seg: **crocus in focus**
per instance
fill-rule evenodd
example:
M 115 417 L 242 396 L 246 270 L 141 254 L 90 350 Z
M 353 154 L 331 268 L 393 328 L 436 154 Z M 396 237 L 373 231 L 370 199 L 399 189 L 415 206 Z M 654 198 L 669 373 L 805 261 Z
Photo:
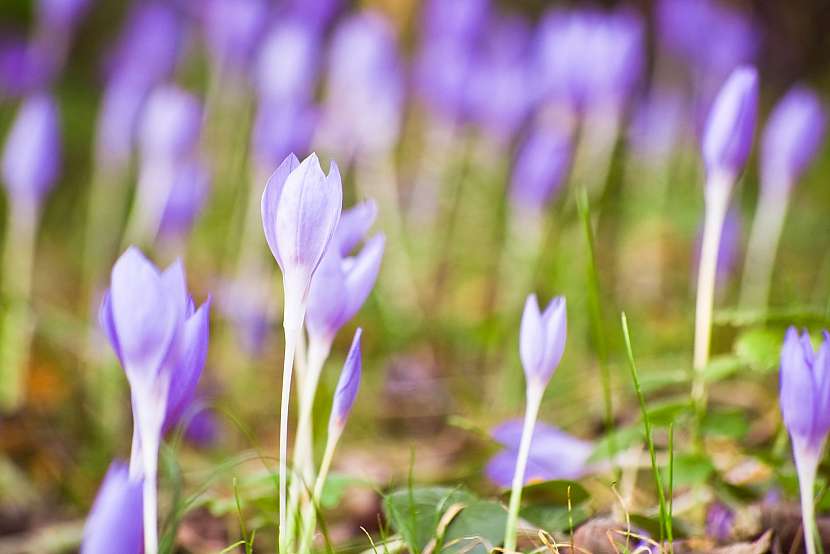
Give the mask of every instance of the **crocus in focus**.
M 805 331 L 800 337 L 795 327 L 790 327 L 787 331 L 781 353 L 779 403 L 784 424 L 790 436 L 799 480 L 805 542 L 808 554 L 814 554 L 816 550 L 815 542 L 818 538 L 815 525 L 814 488 L 817 469 L 830 427 L 830 333 L 824 330 L 822 346 L 814 353 L 809 334 Z
M 596 446 L 592 443 L 575 437 L 542 422 L 537 422 L 534 428 L 523 483 L 556 479 L 578 479 L 591 470 L 588 461 Z M 496 454 L 487 464 L 485 472 L 489 480 L 501 487 L 509 487 L 515 474 L 522 433 L 522 420 L 516 419 L 502 423 L 491 431 L 491 435 L 505 450 Z
M 705 405 L 705 393 L 703 370 L 708 363 L 718 255 L 723 227 L 733 187 L 743 170 L 752 147 L 758 104 L 758 74 L 754 67 L 742 67 L 735 70 L 721 88 L 708 117 L 702 140 L 702 155 L 706 166 L 707 180 L 704 192 L 705 216 L 700 262 L 698 271 L 693 366 L 695 370 L 692 392 L 693 401 L 701 408 Z
M 791 190 L 815 157 L 823 141 L 826 122 L 826 110 L 815 92 L 797 84 L 778 103 L 770 116 L 762 137 L 760 162 L 761 170 L 761 188 L 756 212 L 747 252 L 740 302 L 742 308 L 765 308 L 768 301 L 774 263 L 790 200 Z
M 61 160 L 60 126 L 58 109 L 52 97 L 44 93 L 40 93 L 26 99 L 21 106 L 8 135 L 4 148 L 2 162 L 2 175 L 4 184 L 10 195 L 12 203 L 29 206 L 39 206 L 43 199 L 55 183 L 58 176 Z
M 510 552 L 515 550 L 517 538 L 517 524 L 523 486 L 538 412 L 544 391 L 563 355 L 567 333 L 567 323 L 566 302 L 564 297 L 555 297 L 541 313 L 535 294 L 531 294 L 526 301 L 520 329 L 519 351 L 526 378 L 526 408 L 512 481 L 511 492 L 505 534 L 505 551 Z
M 126 554 L 139 554 L 143 553 L 142 521 L 138 514 L 142 513 L 142 477 L 131 477 L 125 463 L 116 460 L 111 465 L 101 485 L 84 527 L 83 536 L 80 550 L 81 554 L 106 554 L 114 552 Z

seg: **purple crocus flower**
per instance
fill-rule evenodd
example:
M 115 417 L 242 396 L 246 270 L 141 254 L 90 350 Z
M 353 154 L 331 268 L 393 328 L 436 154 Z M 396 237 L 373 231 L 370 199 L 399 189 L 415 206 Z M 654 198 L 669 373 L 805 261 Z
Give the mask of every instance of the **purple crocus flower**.
M 270 29 L 264 40 L 258 55 L 256 70 L 256 78 L 257 88 L 261 102 L 278 106 L 286 104 L 304 104 L 311 98 L 317 75 L 319 40 L 316 30 L 307 22 L 299 19 L 284 19 Z
M 80 550 L 81 554 L 104 554 L 115 552 L 126 554 L 141 554 L 143 550 L 143 527 L 140 515 L 143 509 L 142 494 L 143 479 L 139 478 L 131 478 L 126 463 L 116 460 L 111 465 L 102 483 L 84 527 L 83 536 Z
M 334 239 L 339 255 L 344 258 L 348 256 L 352 251 L 366 236 L 369 230 L 375 222 L 377 215 L 377 205 L 374 200 L 368 199 L 353 206 L 349 209 L 342 212 L 340 220 L 337 227 Z
M 758 103 L 758 75 L 755 67 L 745 66 L 735 70 L 723 85 L 708 116 L 702 142 L 702 152 L 708 175 L 720 174 L 729 176 L 730 180 L 737 178 L 743 170 L 751 150 L 757 117 Z
M 360 344 L 362 329 L 358 328 L 356 332 L 342 370 L 335 392 L 329 422 L 329 436 L 335 436 L 342 432 L 352 408 L 359 388 L 361 377 L 361 349 Z
M 312 281 L 309 292 L 306 324 L 311 341 L 320 340 L 330 345 L 340 328 L 355 316 L 365 301 L 374 286 L 380 267 L 384 251 L 385 239 L 381 233 L 368 240 L 363 249 L 353 258 L 343 259 L 335 249 L 329 249 Z
M 269 10 L 268 4 L 262 0 L 208 0 L 204 10 L 204 30 L 207 44 L 215 65 L 221 68 L 232 68 L 245 67 L 251 59 L 262 33 Z
M 735 523 L 735 512 L 727 505 L 719 501 L 715 501 L 708 506 L 706 514 L 706 531 L 707 535 L 722 543 L 726 542 L 732 537 Z
M 512 202 L 524 209 L 539 210 L 558 192 L 566 180 L 570 169 L 573 155 L 571 129 L 549 122 L 538 122 L 519 148 L 511 178 L 510 197 Z
M 674 155 L 677 147 L 683 138 L 684 126 L 687 115 L 687 102 L 683 95 L 677 91 L 663 88 L 657 88 L 650 91 L 649 95 L 639 103 L 634 112 L 628 134 L 629 145 L 633 154 L 642 162 L 646 164 L 664 164 Z
M 320 32 L 325 31 L 326 28 L 337 15 L 343 4 L 343 0 L 288 0 L 287 5 L 287 11 L 296 17 L 306 22 Z
M 53 76 L 54 67 L 48 51 L 43 45 L 36 41 L 31 41 L 19 36 L 0 36 L 0 99 L 5 96 L 14 97 L 23 96 L 43 89 Z
M 213 410 L 203 407 L 199 407 L 191 416 L 185 429 L 184 437 L 187 441 L 196 446 L 202 448 L 211 446 L 215 444 L 219 436 L 219 423 Z
M 243 275 L 234 280 L 222 283 L 219 288 L 218 305 L 223 314 L 232 324 L 243 349 L 251 356 L 257 356 L 262 352 L 269 329 L 268 294 L 262 279 L 256 279 L 249 275 Z
M 456 40 L 468 43 L 474 41 L 483 30 L 486 25 L 491 11 L 490 0 L 457 0 L 449 3 L 443 0 L 429 0 L 425 4 L 423 24 L 424 34 L 430 37 L 451 37 Z
M 41 23 L 45 29 L 51 29 L 60 31 L 73 29 L 89 8 L 91 0 L 38 0 L 38 13 Z
M 61 162 L 60 127 L 58 109 L 52 97 L 45 93 L 38 93 L 26 99 L 20 107 L 7 137 L 3 152 L 2 163 L 2 178 L 13 203 L 23 203 L 30 206 L 38 206 L 57 180 Z
M 784 423 L 791 439 L 800 488 L 802 518 L 808 554 L 815 554 L 815 521 L 814 490 L 817 469 L 830 428 L 830 332 L 824 330 L 822 346 L 815 353 L 806 330 L 800 337 L 795 327 L 790 327 L 787 331 L 781 353 L 779 403 Z
M 398 136 L 402 117 L 404 93 L 402 71 L 393 29 L 387 20 L 377 13 L 363 12 L 343 21 L 337 28 L 332 40 L 328 70 L 324 142 L 334 149 L 343 149 L 348 144 L 348 150 L 344 155 L 384 152 L 392 148 Z
M 328 177 L 323 173 L 316 154 L 312 154 L 301 163 L 291 153 L 269 179 L 262 197 L 262 214 L 263 226 L 267 242 L 282 271 L 285 295 L 284 322 L 285 327 L 299 329 L 302 324 L 308 292 L 313 275 L 320 263 L 332 238 L 339 219 L 342 206 L 342 186 L 338 166 L 332 161 Z
M 602 12 L 594 10 L 566 11 L 557 9 L 549 11 L 540 25 L 536 57 L 536 62 L 540 72 L 542 87 L 541 94 L 549 99 L 567 104 L 576 109 L 585 110 L 597 107 L 618 109 L 625 102 L 641 75 L 644 62 L 644 33 L 642 19 L 630 11 Z
M 537 422 L 531 441 L 530 450 L 524 480 L 524 484 L 555 479 L 578 479 L 591 470 L 588 461 L 594 449 L 594 444 L 575 437 L 543 422 Z M 486 466 L 485 473 L 489 480 L 501 487 L 509 487 L 515 471 L 522 431 L 522 420 L 516 419 L 502 423 L 491 431 L 491 437 L 506 449 L 495 455 Z
M 188 234 L 203 207 L 210 188 L 211 176 L 207 167 L 200 159 L 195 158 L 186 160 L 178 166 L 166 205 L 162 214 L 159 229 L 159 234 L 165 236 L 183 236 Z
M 566 302 L 564 297 L 560 296 L 553 299 L 542 313 L 535 294 L 530 294 L 527 299 L 522 318 L 520 332 L 520 355 L 529 387 L 533 386 L 544 388 L 561 360 L 564 350 L 567 332 Z
M 778 102 L 770 116 L 764 131 L 761 148 L 761 180 L 764 187 L 790 187 L 799 179 L 817 153 L 823 141 L 827 117 L 825 108 L 818 95 L 807 87 L 796 85 Z
M 166 85 L 158 88 L 151 93 L 143 112 L 139 136 L 142 158 L 154 160 L 178 160 L 192 153 L 197 144 L 201 127 L 202 113 L 201 104 L 195 96 L 176 86 Z

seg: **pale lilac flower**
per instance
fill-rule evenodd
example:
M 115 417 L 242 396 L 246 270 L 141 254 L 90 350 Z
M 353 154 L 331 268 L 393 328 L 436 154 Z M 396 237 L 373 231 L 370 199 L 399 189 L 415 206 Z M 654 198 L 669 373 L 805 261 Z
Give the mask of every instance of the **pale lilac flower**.
M 655 88 L 636 106 L 628 132 L 628 144 L 633 154 L 645 164 L 664 164 L 674 155 L 683 138 L 688 114 L 687 101 L 679 91 L 663 88 Z
M 710 503 L 706 512 L 706 532 L 708 536 L 722 543 L 729 541 L 733 536 L 736 514 L 728 505 L 718 501 Z
M 758 103 L 758 74 L 754 67 L 745 66 L 735 70 L 723 85 L 708 116 L 702 142 L 702 152 L 707 171 L 710 175 L 719 174 L 729 175 L 733 179 L 737 178 L 743 170 L 751 150 L 757 117 Z
M 321 261 L 332 238 L 339 219 L 342 206 L 342 186 L 337 165 L 332 161 L 328 177 L 323 173 L 316 155 L 312 154 L 300 163 L 292 153 L 269 179 L 262 197 L 262 219 L 267 242 L 282 271 L 285 295 L 284 321 L 285 327 L 301 325 L 309 289 L 313 275 Z
M 519 347 L 521 359 L 529 386 L 536 386 L 545 387 L 558 365 L 563 354 L 567 335 L 567 326 L 566 303 L 565 298 L 561 296 L 552 299 L 548 306 L 541 313 L 535 294 L 530 294 L 527 299 L 521 322 Z
M 44 88 L 53 76 L 54 68 L 48 52 L 40 43 L 17 36 L 9 36 L 1 35 L 0 40 L 0 101 L 5 97 L 18 97 L 33 93 Z
M 308 105 L 291 103 L 281 104 L 264 103 L 260 104 L 256 115 L 252 132 L 251 153 L 256 167 L 270 170 L 281 163 L 291 152 L 303 155 L 308 153 L 319 118 L 319 114 L 317 109 Z
M 256 68 L 256 81 L 260 102 L 277 106 L 288 104 L 304 104 L 311 99 L 318 71 L 319 45 L 319 38 L 315 29 L 307 22 L 297 18 L 282 19 L 267 32 L 259 51 Z
M 780 378 L 780 406 L 783 419 L 789 433 L 810 449 L 820 449 L 830 430 L 830 333 L 824 332 L 822 345 L 816 354 L 811 344 L 809 334 L 805 332 L 800 336 L 794 327 L 790 327 L 787 332 L 781 353 Z
M 37 6 L 39 19 L 44 28 L 58 31 L 72 30 L 88 9 L 92 0 L 38 0 Z
M 571 131 L 570 127 L 550 122 L 537 122 L 529 134 L 520 145 L 511 176 L 510 195 L 511 201 L 524 209 L 539 210 L 558 193 L 567 179 L 571 167 L 573 152 Z
M 142 478 L 131 479 L 126 464 L 116 459 L 111 465 L 101 485 L 84 527 L 83 536 L 80 550 L 81 554 L 108 554 L 114 552 L 121 554 L 139 554 L 143 553 L 142 496 L 142 488 L 143 482 Z
M 335 435 L 343 429 L 353 406 L 359 388 L 361 377 L 361 349 L 360 345 L 362 329 L 358 328 L 354 337 L 340 376 L 335 392 L 329 422 L 329 436 Z
M 260 355 L 264 347 L 269 328 L 268 299 L 268 294 L 261 279 L 255 279 L 248 275 L 242 275 L 234 280 L 222 283 L 219 288 L 218 301 L 218 307 L 233 326 L 234 330 L 243 350 L 251 356 L 255 357 Z
M 267 21 L 269 10 L 268 4 L 262 0 L 207 0 L 204 11 L 204 31 L 208 48 L 216 66 L 220 68 L 234 68 L 245 67 L 251 60 L 262 33 L 265 21 Z
M 388 21 L 378 13 L 364 12 L 352 16 L 339 24 L 332 39 L 328 68 L 325 119 L 325 142 L 335 149 L 346 149 L 344 155 L 385 152 L 392 148 L 397 139 L 401 125 L 404 95 L 403 78 L 394 31 Z
M 178 160 L 192 153 L 198 142 L 202 118 L 202 109 L 199 100 L 192 94 L 176 86 L 167 85 L 156 88 L 150 95 L 143 112 L 139 137 L 142 157 L 146 160 Z
M 761 182 L 764 187 L 791 187 L 800 177 L 815 157 L 823 142 L 827 120 L 826 109 L 816 93 L 808 88 L 797 84 L 778 102 L 771 114 L 764 130 L 761 148 Z
M 375 222 L 377 215 L 377 205 L 374 200 L 368 199 L 353 206 L 349 209 L 342 212 L 340 220 L 337 227 L 334 239 L 338 251 L 341 257 L 347 257 L 352 251 L 366 236 L 369 230 Z
M 595 447 L 593 443 L 580 439 L 542 422 L 537 422 L 531 442 L 526 471 L 524 477 L 524 484 L 555 479 L 578 479 L 592 470 L 588 461 Z M 491 458 L 486 467 L 485 474 L 490 481 L 501 487 L 509 487 L 515 471 L 522 431 L 522 420 L 516 419 L 502 423 L 491 431 L 491 436 L 505 449 Z
M 11 127 L 4 146 L 2 161 L 2 172 L 3 182 L 13 202 L 35 206 L 39 205 L 57 180 L 61 162 L 60 125 L 58 109 L 52 97 L 44 93 L 38 93 L 24 100 Z
M 162 214 L 158 233 L 163 236 L 184 236 L 188 234 L 202 210 L 209 193 L 211 178 L 209 171 L 203 161 L 197 158 L 192 158 L 178 164 L 168 198 Z
M 368 240 L 363 248 L 355 257 L 343 259 L 335 249 L 329 249 L 314 277 L 309 291 L 306 324 L 311 340 L 320 339 L 330 344 L 341 327 L 354 317 L 361 307 L 373 288 L 379 272 L 384 250 L 385 240 L 381 233 Z

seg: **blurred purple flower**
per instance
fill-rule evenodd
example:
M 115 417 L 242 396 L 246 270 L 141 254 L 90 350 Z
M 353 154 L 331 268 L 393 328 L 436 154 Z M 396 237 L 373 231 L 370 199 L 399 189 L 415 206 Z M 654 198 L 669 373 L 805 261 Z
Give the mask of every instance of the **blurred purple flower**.
M 43 88 L 53 75 L 54 68 L 47 51 L 38 42 L 28 41 L 21 37 L 9 36 L 1 36 L 0 41 L 0 100 L 3 96 L 16 97 L 33 93 Z
M 38 0 L 38 13 L 41 24 L 45 29 L 55 30 L 56 32 L 72 30 L 85 14 L 89 7 L 91 0 Z
M 425 5 L 422 23 L 423 33 L 428 38 L 449 38 L 464 44 L 470 44 L 482 33 L 490 15 L 490 0 L 455 0 L 451 2 L 444 0 L 428 0 Z
M 745 66 L 735 70 L 721 88 L 708 116 L 702 142 L 702 152 L 707 172 L 711 176 L 716 174 L 727 175 L 732 179 L 736 179 L 744 169 L 752 147 L 758 108 L 758 75 L 755 67 Z
M 306 22 L 320 32 L 323 32 L 337 14 L 343 4 L 343 0 L 288 0 L 287 5 L 287 11 L 291 14 Z
M 277 106 L 285 104 L 304 104 L 311 99 L 318 71 L 319 39 L 317 32 L 309 23 L 299 19 L 283 19 L 273 26 L 267 34 L 259 51 L 256 69 L 256 81 L 260 102 Z
M 545 98 L 564 103 L 579 111 L 610 107 L 617 110 L 625 103 L 641 77 L 644 64 L 644 31 L 642 19 L 633 12 L 622 10 L 611 12 L 604 12 L 593 10 L 579 10 L 567 11 L 555 9 L 548 12 L 539 27 L 537 44 L 536 61 L 542 89 L 538 92 Z
M 759 33 L 754 23 L 743 14 L 714 0 L 698 0 L 691 2 L 684 0 L 661 0 L 657 3 L 656 14 L 659 41 L 661 46 L 690 65 L 697 77 L 706 81 L 721 82 L 736 66 L 752 63 L 759 43 Z
M 545 122 L 538 122 L 519 148 L 511 178 L 510 195 L 511 201 L 525 209 L 540 210 L 551 198 L 557 194 L 566 181 L 572 162 L 572 144 L 571 129 L 563 129 L 562 126 Z
M 202 108 L 198 98 L 186 91 L 174 85 L 165 85 L 157 88 L 150 94 L 141 117 L 141 124 L 139 137 L 142 157 L 146 160 L 179 160 L 193 152 L 197 145 L 201 128 Z
M 220 68 L 233 68 L 246 67 L 253 56 L 269 14 L 269 5 L 262 0 L 207 0 L 203 10 L 204 22 L 204 31 L 207 44 L 215 65 Z
M 292 152 L 303 155 L 308 153 L 312 139 L 319 117 L 318 111 L 313 107 L 301 104 L 288 103 L 280 104 L 262 103 L 257 112 L 252 132 L 252 155 L 256 167 L 270 169 L 278 165 Z
M 339 170 L 335 162 L 331 162 L 329 176 L 323 173 L 316 154 L 312 154 L 300 163 L 292 153 L 280 166 L 269 179 L 263 194 L 261 207 L 264 232 L 268 244 L 283 273 L 285 302 L 284 309 L 284 324 L 288 330 L 289 326 L 301 326 L 311 280 L 331 241 L 340 216 L 342 205 L 342 187 Z
M 764 187 L 792 186 L 800 177 L 815 157 L 823 141 L 827 120 L 826 109 L 816 93 L 807 87 L 796 85 L 778 102 L 770 115 L 763 134 L 761 149 L 761 180 Z
M 594 449 L 593 443 L 579 439 L 543 422 L 537 422 L 534 429 L 524 481 L 525 484 L 556 479 L 578 479 L 591 470 L 588 461 Z M 491 436 L 506 449 L 497 454 L 488 462 L 485 473 L 489 480 L 501 487 L 510 487 L 515 470 L 522 431 L 522 420 L 516 419 L 505 422 L 493 429 Z
M 830 430 L 830 333 L 824 331 L 822 344 L 817 353 L 813 350 L 809 334 L 805 331 L 800 337 L 795 327 L 790 327 L 787 331 L 781 353 L 780 376 L 780 408 L 785 425 L 795 443 L 801 443 L 805 449 L 820 450 Z
M 392 147 L 397 139 L 401 124 L 404 96 L 402 71 L 394 32 L 388 21 L 379 14 L 371 12 L 363 12 L 346 19 L 337 27 L 332 41 L 329 60 L 325 118 L 327 143 L 334 149 L 343 149 L 345 144 L 349 150 L 343 154 L 348 156 L 360 153 L 386 151 Z
M 216 443 L 219 435 L 219 425 L 214 412 L 206 407 L 200 407 L 192 416 L 188 422 L 185 432 L 184 437 L 187 441 L 196 446 L 202 448 L 211 446 Z
M 126 464 L 116 459 L 111 465 L 102 482 L 84 527 L 83 536 L 80 550 L 81 554 L 107 554 L 113 552 L 128 554 L 139 554 L 143 553 L 142 496 L 142 488 L 143 482 L 142 478 L 130 479 Z
M 161 218 L 159 233 L 165 236 L 183 236 L 188 234 L 203 207 L 210 188 L 211 176 L 205 164 L 197 158 L 189 159 L 178 165 L 173 183 Z
M 261 280 L 253 279 L 248 276 L 243 276 L 231 281 L 223 283 L 219 288 L 218 303 L 219 308 L 232 324 L 243 349 L 251 356 L 257 356 L 262 352 L 269 327 L 269 321 L 267 305 L 268 295 Z
M 61 163 L 60 125 L 58 109 L 53 98 L 45 93 L 39 93 L 25 99 L 19 109 L 5 142 L 2 160 L 2 175 L 4 183 L 13 203 L 24 203 L 31 206 L 38 206 L 54 185 L 58 177 Z
M 354 257 L 343 259 L 334 247 L 329 249 L 315 274 L 309 291 L 306 321 L 310 341 L 320 340 L 327 344 L 331 344 L 339 329 L 356 315 L 373 288 L 379 272 L 385 245 L 385 238 L 381 233 L 368 240 L 362 251 Z
M 350 209 L 343 211 L 335 233 L 334 240 L 339 254 L 341 258 L 346 258 L 358 244 L 363 241 L 366 235 L 376 220 L 377 214 L 377 205 L 374 200 L 369 199 L 352 206 Z
M 149 92 L 145 89 L 133 86 L 129 79 L 116 78 L 111 81 L 105 89 L 97 122 L 96 139 L 96 162 L 105 166 L 119 168 L 127 165 L 131 157 L 138 125 L 139 117 L 146 101 Z
M 168 78 L 172 73 L 177 63 L 182 42 L 183 24 L 180 18 L 171 6 L 158 1 L 138 3 L 131 9 L 113 54 L 108 61 L 110 79 L 123 79 L 130 82 L 135 88 L 148 89 Z
M 493 21 L 485 35 L 487 39 L 473 66 L 467 94 L 470 115 L 485 131 L 502 144 L 509 142 L 530 111 L 533 100 L 529 62 L 530 58 L 529 38 L 530 34 L 530 24 L 519 17 L 503 17 Z
M 716 500 L 708 505 L 706 515 L 706 530 L 707 536 L 713 538 L 718 542 L 726 542 L 732 538 L 735 521 L 735 512 L 726 505 Z
M 521 322 L 519 350 L 528 385 L 545 387 L 559 364 L 564 351 L 567 333 L 566 299 L 561 296 L 553 298 L 548 306 L 541 313 L 535 293 L 527 297 Z
M 664 163 L 675 154 L 678 143 L 682 140 L 687 117 L 686 99 L 678 91 L 656 88 L 651 90 L 649 95 L 639 103 L 635 110 L 628 133 L 629 145 L 633 154 L 641 161 L 645 163 Z
M 353 340 L 342 370 L 334 395 L 329 424 L 329 435 L 334 436 L 344 428 L 358 392 L 361 378 L 361 343 L 362 328 L 357 328 Z

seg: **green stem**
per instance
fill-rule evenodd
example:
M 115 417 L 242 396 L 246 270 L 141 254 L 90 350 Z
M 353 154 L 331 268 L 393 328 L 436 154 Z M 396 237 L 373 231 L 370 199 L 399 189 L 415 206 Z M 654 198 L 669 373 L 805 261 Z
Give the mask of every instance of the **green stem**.
M 282 384 L 282 393 L 280 407 L 279 464 L 279 519 L 278 540 L 280 554 L 286 554 L 287 522 L 286 502 L 287 480 L 288 422 L 291 384 L 297 340 L 302 328 L 302 317 L 304 313 L 304 308 L 299 313 L 300 321 L 299 325 L 286 319 L 284 323 L 285 345 L 285 351 Z M 287 303 L 291 300 L 286 298 Z
M 331 464 L 336 447 L 342 432 L 342 427 L 334 426 L 330 426 L 328 437 L 319 473 L 315 481 L 311 502 L 304 512 L 303 519 L 303 529 L 300 553 L 310 552 L 311 543 L 313 538 L 313 534 L 316 527 L 316 517 L 317 511 Z
M 504 552 L 509 553 L 515 551 L 517 540 L 517 525 L 526 468 L 535 424 L 544 391 L 544 387 L 537 384 L 529 383 L 527 387 L 527 401 L 523 426 L 516 467 L 513 478 L 508 510 L 508 516 L 505 531 L 505 537 Z

